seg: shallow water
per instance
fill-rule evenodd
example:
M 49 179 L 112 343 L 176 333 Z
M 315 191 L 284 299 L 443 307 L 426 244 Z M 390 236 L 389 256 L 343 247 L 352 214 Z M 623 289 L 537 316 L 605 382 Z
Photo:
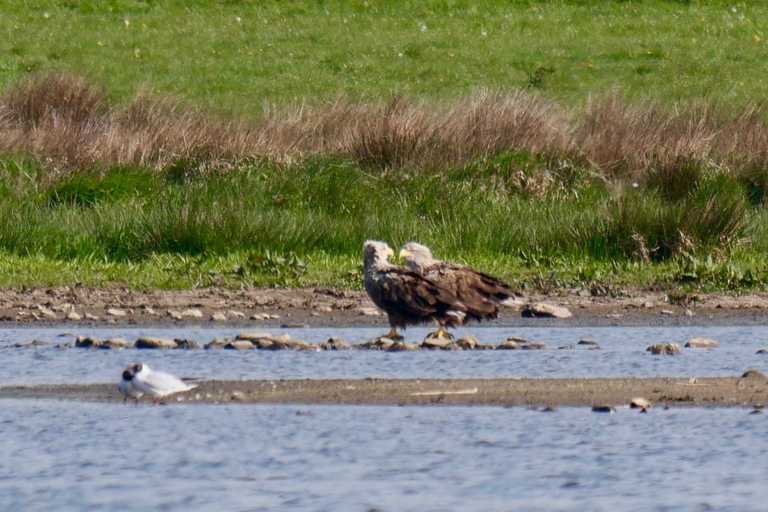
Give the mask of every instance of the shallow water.
M 140 361 L 181 376 L 211 379 L 414 377 L 526 377 L 737 376 L 752 368 L 768 373 L 768 356 L 755 354 L 759 348 L 768 348 L 768 326 L 732 326 L 728 327 L 603 327 L 581 328 L 480 328 L 459 330 L 459 334 L 472 333 L 485 343 L 498 344 L 513 334 L 534 341 L 544 341 L 551 349 L 542 351 L 485 351 L 389 353 L 363 350 L 332 352 L 189 350 L 156 351 L 131 349 L 122 351 L 79 349 L 61 350 L 52 345 L 38 348 L 9 348 L 12 343 L 43 339 L 55 343 L 73 341 L 74 335 L 84 334 L 102 337 L 118 336 L 133 341 L 144 334 L 172 338 L 187 337 L 203 344 L 221 336 L 232 336 L 245 329 L 170 329 L 148 328 L 122 329 L 78 329 L 32 328 L 0 330 L 0 384 L 83 383 L 117 381 L 123 367 L 130 362 Z M 295 338 L 320 343 L 333 335 L 340 335 L 349 343 L 358 343 L 382 334 L 380 329 L 338 328 L 310 329 L 263 329 L 270 332 L 289 333 Z M 713 349 L 682 349 L 679 356 L 652 356 L 644 350 L 655 342 L 672 341 L 682 344 L 695 336 L 711 337 L 721 342 L 721 347 Z M 557 346 L 577 344 L 582 337 L 598 341 L 602 350 L 589 350 L 583 347 L 571 350 L 557 350 Z M 409 329 L 406 334 L 409 342 L 418 342 L 430 329 Z
M 624 408 L 615 414 L 595 414 L 584 408 L 545 413 L 520 408 L 222 405 L 125 406 L 121 404 L 14 400 L 1 400 L 0 411 L 0 493 L 6 510 L 167 510 L 351 510 L 412 511 L 601 510 L 763 510 L 768 496 L 768 417 L 740 409 L 652 409 L 648 415 Z

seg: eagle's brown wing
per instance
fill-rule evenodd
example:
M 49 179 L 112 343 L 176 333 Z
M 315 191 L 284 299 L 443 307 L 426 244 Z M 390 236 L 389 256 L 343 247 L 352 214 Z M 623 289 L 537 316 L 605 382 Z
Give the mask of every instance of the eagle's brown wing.
M 514 296 L 515 292 L 510 286 L 498 279 L 467 266 L 448 262 L 442 262 L 433 266 L 427 273 L 429 280 L 453 292 L 467 309 L 467 314 L 475 320 L 486 319 L 495 319 L 498 315 L 498 303 Z
M 403 320 L 403 324 L 423 323 L 434 319 L 444 322 L 448 325 L 459 325 L 463 323 L 448 312 L 464 312 L 467 308 L 459 301 L 455 292 L 433 281 L 424 278 L 415 272 L 404 267 L 397 267 L 383 272 L 380 276 L 380 300 L 382 309 L 390 316 L 394 315 Z

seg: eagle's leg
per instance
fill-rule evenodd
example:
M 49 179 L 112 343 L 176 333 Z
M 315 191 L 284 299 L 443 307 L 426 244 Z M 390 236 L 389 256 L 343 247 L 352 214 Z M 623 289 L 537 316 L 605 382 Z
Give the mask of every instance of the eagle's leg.
M 390 331 L 386 334 L 381 337 L 383 337 L 391 339 L 395 341 L 402 340 L 405 338 L 402 335 L 398 333 L 397 328 L 396 326 L 392 326 Z
M 438 339 L 446 339 L 453 340 L 454 336 L 446 330 L 445 325 L 441 323 L 437 331 L 431 333 L 427 335 L 427 338 Z

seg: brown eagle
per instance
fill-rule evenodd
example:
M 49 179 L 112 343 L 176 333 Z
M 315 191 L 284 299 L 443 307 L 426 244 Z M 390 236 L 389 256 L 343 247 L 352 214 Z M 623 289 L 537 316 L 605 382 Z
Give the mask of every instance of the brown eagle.
M 408 267 L 429 281 L 446 289 L 453 293 L 466 309 L 467 318 L 479 320 L 497 318 L 499 305 L 515 306 L 521 303 L 515 292 L 509 285 L 498 279 L 465 265 L 433 259 L 430 248 L 414 242 L 410 242 L 403 247 L 399 255 L 406 263 Z M 442 324 L 436 335 L 450 337 Z
M 363 244 L 364 262 L 364 284 L 366 292 L 376 306 L 387 314 L 391 330 L 385 336 L 392 339 L 403 339 L 396 329 L 427 323 L 438 323 L 444 331 L 444 325 L 455 327 L 464 324 L 468 318 L 466 308 L 457 298 L 455 293 L 438 283 L 423 277 L 409 268 L 389 263 L 388 258 L 394 255 L 393 250 L 384 242 L 368 240 Z

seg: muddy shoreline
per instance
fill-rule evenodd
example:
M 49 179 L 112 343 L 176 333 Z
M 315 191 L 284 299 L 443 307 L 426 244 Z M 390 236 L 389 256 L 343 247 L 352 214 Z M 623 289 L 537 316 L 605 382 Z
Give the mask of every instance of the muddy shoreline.
M 317 379 L 221 381 L 208 380 L 198 382 L 196 389 L 163 399 L 169 405 L 180 403 L 249 403 L 304 404 L 391 405 L 460 405 L 550 407 L 581 406 L 628 406 L 631 400 L 638 397 L 646 398 L 656 407 L 761 407 L 768 402 L 768 382 L 762 375 L 748 377 L 684 378 L 475 378 L 459 379 Z M 85 384 L 10 386 L 0 387 L 0 399 L 47 399 L 98 402 L 122 402 L 123 398 L 114 384 Z M 149 402 L 142 397 L 141 403 Z
M 132 290 L 120 288 L 98 289 L 65 286 L 52 288 L 0 289 L 0 325 L 15 327 L 30 325 L 136 326 L 159 327 L 199 325 L 286 327 L 386 327 L 386 318 L 379 314 L 363 291 L 324 288 L 231 290 L 216 288 L 185 290 Z M 670 303 L 667 293 L 626 288 L 615 297 L 584 297 L 564 289 L 551 294 L 527 293 L 523 300 L 528 303 L 544 302 L 569 309 L 573 315 L 570 319 L 542 318 L 523 318 L 520 308 L 504 308 L 497 320 L 483 324 L 493 326 L 545 326 L 660 325 L 707 325 L 768 324 L 768 293 L 756 293 L 739 296 L 720 294 L 694 294 L 683 303 Z

